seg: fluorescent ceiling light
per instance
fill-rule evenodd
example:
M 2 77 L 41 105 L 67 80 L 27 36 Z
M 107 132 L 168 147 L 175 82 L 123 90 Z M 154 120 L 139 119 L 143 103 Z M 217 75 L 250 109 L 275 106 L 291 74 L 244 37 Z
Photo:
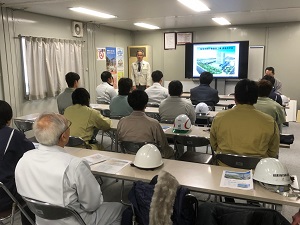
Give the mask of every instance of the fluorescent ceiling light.
M 94 16 L 102 18 L 116 18 L 116 16 L 104 13 L 103 13 L 96 11 L 80 7 L 76 7 L 72 8 L 69 8 L 70 10 L 81 13 Z
M 187 7 L 197 12 L 206 11 L 210 11 L 210 9 L 203 3 L 197 0 L 177 0 L 181 3 Z
M 143 23 L 134 23 L 134 25 L 145 28 L 150 29 L 160 29 L 160 27 L 149 24 Z
M 216 18 L 212 18 L 213 21 L 221 25 L 230 25 L 231 23 L 229 21 L 222 17 L 218 17 Z

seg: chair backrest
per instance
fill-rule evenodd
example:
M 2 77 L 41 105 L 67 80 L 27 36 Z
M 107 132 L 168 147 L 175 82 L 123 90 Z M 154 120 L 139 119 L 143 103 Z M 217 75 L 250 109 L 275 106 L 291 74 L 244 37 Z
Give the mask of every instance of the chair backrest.
M 23 198 L 31 211 L 37 216 L 44 219 L 51 220 L 57 220 L 66 218 L 73 217 L 77 220 L 80 225 L 86 225 L 86 224 L 77 212 L 73 209 L 69 207 L 64 207 L 40 201 L 25 197 L 23 197 Z
M 13 201 L 12 208 L 11 210 L 7 210 L 3 212 L 0 213 L 0 223 L 1 225 L 1 221 L 5 220 L 9 218 L 11 218 L 11 223 L 9 224 L 13 224 L 14 220 L 14 218 L 16 207 L 17 206 L 21 212 L 22 212 L 29 222 L 30 224 L 35 225 L 35 224 L 33 221 L 23 208 L 22 206 L 13 195 L 6 187 L 1 181 L 0 183 L 0 189 L 2 188 L 4 191 L 12 200 Z
M 120 116 L 110 116 L 110 119 L 115 119 L 119 120 L 125 116 L 118 115 Z
M 209 139 L 208 139 L 204 137 L 194 136 L 178 135 L 174 135 L 174 139 L 175 145 L 178 144 L 179 144 L 190 147 L 195 147 L 208 146 L 210 143 Z
M 146 144 L 148 143 L 146 142 L 139 142 L 123 141 L 119 141 L 119 144 L 121 148 L 121 152 L 128 154 L 136 154 L 139 149 Z
M 101 112 L 102 115 L 106 117 L 110 117 L 110 110 L 108 109 L 102 109 Z
M 243 155 L 229 154 L 219 153 L 215 155 L 217 165 L 220 161 L 228 166 L 236 168 L 249 169 L 255 169 L 255 168 L 258 163 L 262 158 L 263 157 L 257 156 L 247 156 Z
M 14 119 L 14 122 L 19 131 L 23 132 L 23 133 L 27 131 L 32 130 L 32 127 L 34 122 L 32 121 L 20 120 Z
M 86 143 L 81 137 L 70 136 L 69 139 L 68 143 L 65 145 L 71 147 L 83 146 L 87 149 L 90 149 L 90 146 L 87 144 Z

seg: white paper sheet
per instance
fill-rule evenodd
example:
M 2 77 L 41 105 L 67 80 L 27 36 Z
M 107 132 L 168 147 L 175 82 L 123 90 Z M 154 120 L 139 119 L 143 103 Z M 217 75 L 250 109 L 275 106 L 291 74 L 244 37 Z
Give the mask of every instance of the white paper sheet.
M 105 156 L 100 154 L 95 154 L 88 156 L 82 158 L 85 159 L 87 162 L 88 160 L 89 165 L 91 165 L 105 161 L 109 159 L 110 157 Z
M 131 163 L 131 161 L 125 160 L 121 160 L 113 158 L 111 158 L 103 162 L 93 166 L 93 170 L 100 172 L 102 172 L 110 174 L 115 174 L 119 172 L 120 170 L 126 166 Z
M 253 189 L 253 183 L 252 170 L 244 172 L 240 172 L 230 171 L 224 170 L 222 176 L 220 186 L 223 187 L 227 187 L 236 189 L 251 190 Z

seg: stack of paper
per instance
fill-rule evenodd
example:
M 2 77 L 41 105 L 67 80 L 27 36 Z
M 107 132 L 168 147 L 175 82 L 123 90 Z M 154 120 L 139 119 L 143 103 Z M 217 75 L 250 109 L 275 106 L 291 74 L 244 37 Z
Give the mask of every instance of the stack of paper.
M 220 186 L 223 187 L 227 187 L 231 188 L 247 190 L 251 190 L 253 189 L 253 185 L 252 170 L 244 172 L 240 172 L 230 171 L 224 170 L 222 176 Z
M 109 157 L 99 154 L 94 154 L 86 157 L 82 157 L 90 164 L 88 165 L 91 165 L 105 161 L 111 157 Z

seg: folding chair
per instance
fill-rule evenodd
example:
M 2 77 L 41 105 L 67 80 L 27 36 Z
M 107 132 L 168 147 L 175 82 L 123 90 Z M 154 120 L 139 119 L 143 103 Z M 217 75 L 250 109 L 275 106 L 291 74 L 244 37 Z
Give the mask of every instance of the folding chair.
M 24 120 L 22 120 L 14 119 L 14 122 L 19 131 L 22 131 L 20 132 L 25 133 L 27 131 L 32 130 L 32 128 L 34 121 Z
M 121 150 L 122 153 L 131 154 L 136 154 L 139 149 L 146 144 L 148 143 L 146 142 L 140 142 L 124 141 L 119 141 L 119 143 Z
M 175 158 L 176 158 L 182 161 L 192 162 L 206 164 L 212 164 L 213 162 L 213 152 L 212 150 L 212 154 L 208 154 L 208 147 L 210 144 L 210 140 L 204 137 L 193 136 L 179 135 L 175 135 L 174 137 L 175 149 L 176 153 Z M 182 155 L 179 153 L 180 145 L 187 146 L 188 150 L 184 153 Z M 201 146 L 206 146 L 206 153 L 196 152 L 195 148 L 198 147 L 203 147 Z
M 83 146 L 87 149 L 92 149 L 90 148 L 92 147 L 87 144 L 86 143 L 81 137 L 70 136 L 69 139 L 68 143 L 65 145 L 71 147 Z
M 79 214 L 79 213 L 70 207 L 64 207 L 36 200 L 25 197 L 23 197 L 23 198 L 31 211 L 37 216 L 44 219 L 51 220 L 58 220 L 71 217 L 75 218 L 79 225 L 86 225 L 86 224 Z
M 231 167 L 245 169 L 255 169 L 255 168 L 258 163 L 262 158 L 263 157 L 257 156 L 248 156 L 244 155 L 230 154 L 219 153 L 215 155 L 215 157 L 217 165 L 221 162 Z
M 35 224 L 29 216 L 25 211 L 22 206 L 17 200 L 6 187 L 1 181 L 0 184 L 0 188 L 2 188 L 8 196 L 12 199 L 13 203 L 12 205 L 12 209 L 1 212 L 0 213 L 0 224 L 5 224 L 2 222 L 10 218 L 10 225 L 13 225 L 14 223 L 14 218 L 17 208 L 21 211 L 32 225 L 36 225 Z

